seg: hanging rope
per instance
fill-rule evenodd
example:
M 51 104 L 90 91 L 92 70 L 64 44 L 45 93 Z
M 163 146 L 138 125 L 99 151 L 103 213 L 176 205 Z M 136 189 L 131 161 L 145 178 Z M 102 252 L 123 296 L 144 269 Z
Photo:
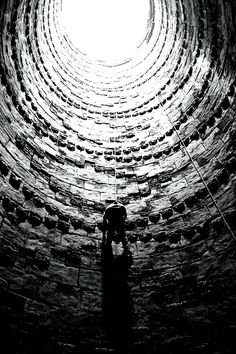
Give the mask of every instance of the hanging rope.
M 115 195 L 115 199 L 117 202 L 117 169 L 116 152 L 116 138 L 115 133 L 116 135 L 116 129 L 117 131 L 116 126 L 117 116 L 115 115 L 114 132 L 114 158 L 115 156 L 114 161 L 115 159 L 114 166 L 114 174 L 115 182 L 114 180 Z
M 236 239 L 236 237 L 233 232 L 225 217 L 217 203 L 217 202 L 214 197 L 206 183 L 197 165 L 189 152 L 186 147 L 183 140 L 180 135 L 174 124 L 169 116 L 166 112 L 163 106 L 159 97 L 160 96 L 155 96 L 158 98 L 161 108 L 162 106 L 163 111 L 165 114 L 173 129 L 177 135 L 179 141 L 183 147 L 183 148 L 190 160 L 200 178 L 202 182 L 213 202 L 219 214 L 228 230 L 235 241 Z

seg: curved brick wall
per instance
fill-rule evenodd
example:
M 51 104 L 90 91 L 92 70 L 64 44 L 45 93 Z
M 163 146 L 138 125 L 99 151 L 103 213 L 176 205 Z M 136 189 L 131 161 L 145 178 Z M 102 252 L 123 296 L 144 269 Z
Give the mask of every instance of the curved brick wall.
M 43 0 L 6 0 L 1 3 L 0 102 L 0 290 L 3 333 L 10 353 L 105 353 L 114 351 L 102 325 L 104 320 L 101 251 L 101 224 L 104 207 L 116 197 L 126 206 L 128 216 L 126 227 L 134 262 L 129 272 L 128 281 L 132 304 L 132 336 L 127 353 L 216 353 L 231 353 L 235 332 L 235 174 L 236 168 L 235 145 L 235 63 L 236 6 L 233 0 L 201 0 L 150 1 L 150 17 L 145 40 L 134 58 L 115 66 L 100 62 L 92 63 L 89 58 L 74 47 L 63 31 L 61 19 L 61 1 Z

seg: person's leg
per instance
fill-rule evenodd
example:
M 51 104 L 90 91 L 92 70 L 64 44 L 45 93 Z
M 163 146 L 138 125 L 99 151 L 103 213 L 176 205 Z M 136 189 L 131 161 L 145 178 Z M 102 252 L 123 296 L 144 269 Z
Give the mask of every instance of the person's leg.
M 118 231 L 120 240 L 121 240 L 124 250 L 124 251 L 128 251 L 129 249 L 128 244 L 128 240 L 126 236 L 125 229 L 124 225 L 122 224 L 120 225 L 119 226 Z

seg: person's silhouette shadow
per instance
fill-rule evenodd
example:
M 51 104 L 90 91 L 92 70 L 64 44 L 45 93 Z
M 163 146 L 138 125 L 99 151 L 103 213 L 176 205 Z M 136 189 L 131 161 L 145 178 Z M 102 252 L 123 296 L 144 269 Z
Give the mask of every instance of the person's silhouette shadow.
M 125 353 L 128 346 L 131 340 L 132 328 L 132 313 L 131 298 L 128 283 L 127 281 L 129 269 L 133 263 L 131 251 L 124 251 L 122 255 L 114 256 L 112 250 L 112 246 L 104 243 L 102 249 L 102 260 L 103 282 L 103 299 L 104 321 L 106 333 L 113 347 L 119 352 Z

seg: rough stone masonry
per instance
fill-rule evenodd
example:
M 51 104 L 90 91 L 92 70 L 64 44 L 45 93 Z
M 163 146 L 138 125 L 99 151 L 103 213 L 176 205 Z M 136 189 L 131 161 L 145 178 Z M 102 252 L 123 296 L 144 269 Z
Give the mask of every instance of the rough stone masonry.
M 0 259 L 0 299 L 1 347 L 5 347 L 5 353 L 24 354 L 91 354 L 114 353 L 143 354 L 229 354 L 235 352 L 236 318 L 235 248 L 236 212 L 236 156 L 235 151 L 236 69 L 236 5 L 234 0 L 151 0 L 146 37 L 135 56 L 117 65 L 94 61 L 74 46 L 64 31 L 61 19 L 62 0 L 3 0 L 0 5 Z M 104 264 L 102 254 L 102 219 L 105 208 L 117 196 L 127 209 L 126 232 L 133 258 L 133 263 L 127 274 L 122 272 L 118 262 L 113 264 L 113 288 L 104 287 Z M 122 331 L 122 317 L 120 314 L 120 327 L 113 323 L 115 331 L 111 340 L 104 324 L 104 292 L 109 291 L 112 295 L 118 281 L 121 296 L 130 296 L 129 310 L 132 315 L 129 338 Z M 117 298 L 109 307 L 116 314 L 122 309 Z M 119 253 L 119 244 L 114 252 Z

